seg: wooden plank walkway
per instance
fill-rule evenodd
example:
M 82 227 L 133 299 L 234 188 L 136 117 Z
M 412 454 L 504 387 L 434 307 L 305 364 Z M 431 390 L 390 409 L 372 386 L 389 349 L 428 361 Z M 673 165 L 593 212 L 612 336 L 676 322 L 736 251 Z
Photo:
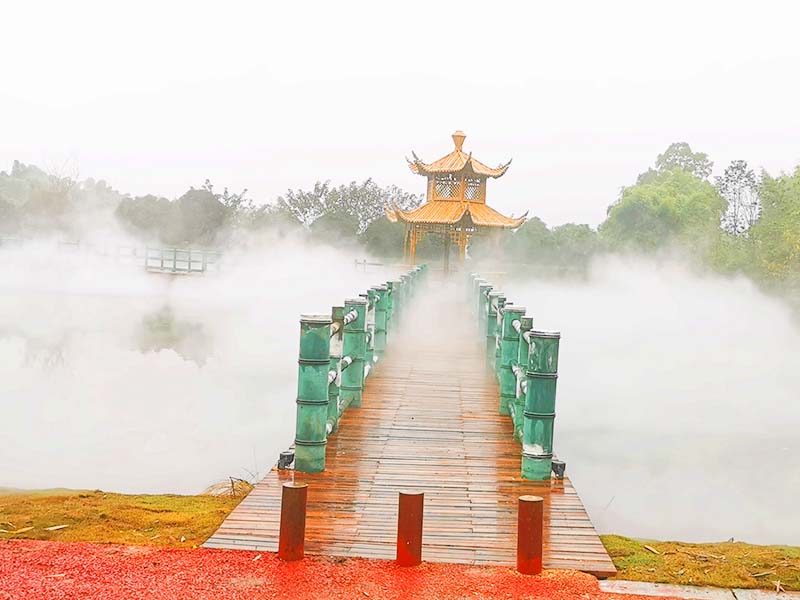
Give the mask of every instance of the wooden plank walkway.
M 423 292 L 402 326 L 402 333 L 391 340 L 388 354 L 366 383 L 362 409 L 348 409 L 341 422 L 339 432 L 328 440 L 326 471 L 317 475 L 272 470 L 238 506 L 205 545 L 209 547 L 277 551 L 281 483 L 293 479 L 309 484 L 306 551 L 315 554 L 394 559 L 398 492 L 407 489 L 425 492 L 423 559 L 427 561 L 514 566 L 516 546 L 516 501 L 520 495 L 531 494 L 545 497 L 545 567 L 583 570 L 604 578 L 616 572 L 570 480 L 544 484 L 520 479 L 520 444 L 512 439 L 510 418 L 498 414 L 499 390 L 484 366 L 483 353 L 472 317 L 460 295 L 436 287 Z

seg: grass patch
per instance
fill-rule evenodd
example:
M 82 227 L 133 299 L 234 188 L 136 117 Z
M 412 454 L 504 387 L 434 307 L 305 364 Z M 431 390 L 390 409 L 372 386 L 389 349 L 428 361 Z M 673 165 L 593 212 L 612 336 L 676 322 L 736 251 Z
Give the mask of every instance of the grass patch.
M 731 588 L 763 588 L 775 590 L 779 582 L 782 589 L 800 591 L 800 547 L 750 545 L 742 542 L 731 542 L 700 544 L 673 542 L 642 541 L 613 535 L 606 535 L 601 538 L 618 571 L 617 579 L 677 584 L 702 585 Z
M 195 546 L 202 544 L 218 527 L 224 519 L 240 501 L 241 497 L 203 495 L 197 496 L 157 495 L 125 495 L 98 491 L 50 490 L 35 491 L 3 490 L 0 494 L 0 539 L 26 539 L 115 543 L 132 545 Z M 68 527 L 48 530 L 63 525 Z

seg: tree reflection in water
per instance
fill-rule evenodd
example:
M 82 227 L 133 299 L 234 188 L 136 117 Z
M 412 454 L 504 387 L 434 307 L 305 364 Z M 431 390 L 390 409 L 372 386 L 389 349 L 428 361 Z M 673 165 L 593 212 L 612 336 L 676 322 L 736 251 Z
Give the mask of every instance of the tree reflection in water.
M 174 311 L 168 304 L 163 306 L 158 310 L 144 316 L 136 334 L 136 346 L 143 353 L 165 350 L 171 350 L 186 360 L 194 362 L 199 366 L 204 366 L 207 360 L 212 354 L 212 342 L 202 323 L 183 320 L 177 318 Z

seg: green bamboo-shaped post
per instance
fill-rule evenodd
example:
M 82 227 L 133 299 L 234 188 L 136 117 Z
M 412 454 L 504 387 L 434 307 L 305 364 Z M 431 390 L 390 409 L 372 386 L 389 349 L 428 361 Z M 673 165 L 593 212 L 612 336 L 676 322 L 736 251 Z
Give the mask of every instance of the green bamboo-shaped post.
M 528 365 L 529 346 L 525 338 L 525 334 L 532 329 L 532 317 L 523 315 L 520 319 L 520 327 L 518 335 L 518 351 L 516 363 L 521 370 L 522 379 L 518 383 L 516 387 L 515 408 L 515 439 L 523 440 L 524 413 L 525 401 L 526 396 L 524 390 L 527 385 L 523 386 L 522 383 L 526 381 L 525 375 Z
M 386 327 L 387 335 L 394 330 L 395 323 L 394 322 L 394 315 L 395 313 L 394 306 L 396 281 L 389 281 L 386 283 L 387 291 L 386 318 Z
M 479 310 L 479 329 L 482 334 L 486 335 L 488 324 L 488 295 L 492 288 L 491 284 L 484 282 L 479 285 L 478 310 Z
M 404 284 L 402 278 L 393 281 L 392 296 L 392 324 L 395 331 L 400 326 L 404 309 L 403 292 Z
M 470 298 L 473 308 L 476 312 L 479 326 L 480 326 L 481 314 L 481 310 L 482 304 L 480 300 L 482 291 L 480 287 L 483 284 L 489 285 L 483 278 L 476 278 L 473 284 L 472 294 Z
M 302 315 L 300 323 L 300 340 L 295 449 L 295 467 L 297 471 L 310 473 L 323 471 L 325 467 L 326 430 L 328 405 L 328 375 L 330 360 L 330 336 L 331 318 L 326 315 Z
M 516 362 L 518 355 L 519 335 L 514 325 L 515 321 L 519 322 L 525 312 L 525 308 L 508 304 L 503 310 L 502 317 L 499 370 L 500 401 L 499 412 L 505 415 L 512 414 L 511 407 L 514 403 L 516 398 L 516 376 L 511 367 Z
M 332 372 L 336 374 L 335 378 L 329 383 L 328 394 L 327 428 L 330 433 L 335 433 L 338 429 L 340 382 L 339 363 L 342 357 L 344 307 L 340 306 L 336 306 L 332 308 L 332 317 L 333 327 L 337 328 L 336 332 L 331 335 L 329 374 Z
M 506 298 L 504 294 L 497 297 L 497 311 L 495 333 L 495 351 L 492 364 L 499 383 L 501 360 L 500 356 L 501 352 L 503 315 L 506 304 Z
M 486 339 L 486 349 L 487 363 L 491 371 L 494 371 L 495 356 L 497 347 L 498 311 L 498 299 L 504 295 L 499 291 L 493 290 L 488 292 L 487 297 L 487 306 Z
M 375 312 L 377 304 L 377 293 L 371 288 L 367 294 L 361 294 L 360 297 L 365 297 L 367 301 L 366 338 L 365 365 L 371 370 L 374 365 L 374 346 Z M 367 372 L 365 372 L 365 377 L 367 376 Z
M 523 433 L 522 478 L 534 480 L 550 480 L 552 463 L 556 389 L 560 334 L 530 330 L 527 335 L 529 343 L 528 369 L 526 374 L 527 382 L 527 390 L 524 415 L 525 419 Z
M 400 276 L 401 283 L 402 281 L 401 294 L 402 298 L 401 303 L 401 320 L 404 320 L 407 313 L 407 309 L 411 295 L 411 278 L 409 274 L 404 274 Z
M 387 338 L 387 315 L 389 300 L 388 287 L 384 285 L 374 287 L 376 294 L 375 323 L 375 333 L 374 348 L 379 360 L 383 358 L 386 350 Z
M 343 340 L 343 356 L 352 358 L 352 362 L 342 373 L 340 391 L 343 408 L 352 407 L 361 407 L 364 379 L 364 373 L 366 353 L 366 317 L 367 301 L 362 298 L 345 300 L 345 318 L 354 310 L 356 315 L 353 320 L 345 324 Z

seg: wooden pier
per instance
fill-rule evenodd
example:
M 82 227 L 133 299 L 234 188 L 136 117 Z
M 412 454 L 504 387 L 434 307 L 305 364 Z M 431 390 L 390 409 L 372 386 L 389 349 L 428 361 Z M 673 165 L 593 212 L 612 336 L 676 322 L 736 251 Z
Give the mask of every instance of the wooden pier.
M 306 552 L 323 555 L 395 559 L 398 492 L 405 489 L 425 492 L 423 555 L 424 561 L 515 566 L 517 498 L 526 493 L 545 497 L 544 536 L 544 567 L 582 570 L 602 578 L 616 574 L 613 565 L 569 479 L 541 483 L 520 478 L 520 445 L 511 436 L 513 427 L 509 417 L 498 414 L 499 396 L 496 382 L 486 369 L 484 349 L 462 295 L 436 286 L 426 289 L 403 317 L 385 358 L 366 382 L 362 407 L 348 410 L 341 419 L 339 432 L 328 439 L 326 471 L 315 475 L 273 469 L 238 506 L 205 545 L 209 547 L 277 551 L 282 482 L 294 480 L 309 484 Z

